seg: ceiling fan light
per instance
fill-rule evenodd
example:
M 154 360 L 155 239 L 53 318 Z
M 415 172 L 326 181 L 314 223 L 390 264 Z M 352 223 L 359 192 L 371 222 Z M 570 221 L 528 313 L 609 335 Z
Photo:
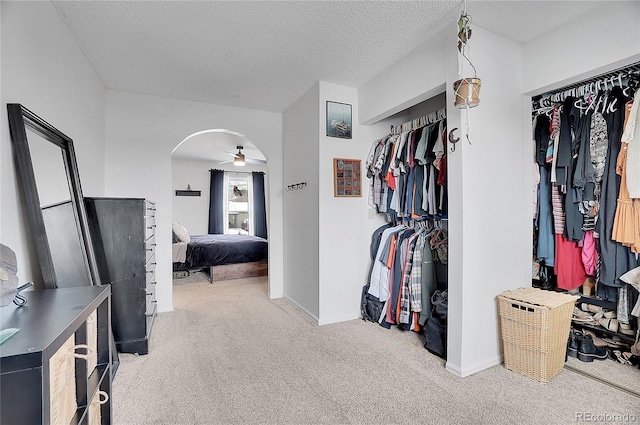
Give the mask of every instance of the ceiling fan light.
M 235 166 L 244 166 L 245 164 L 245 155 L 239 152 L 234 156 L 234 162 L 233 162 Z

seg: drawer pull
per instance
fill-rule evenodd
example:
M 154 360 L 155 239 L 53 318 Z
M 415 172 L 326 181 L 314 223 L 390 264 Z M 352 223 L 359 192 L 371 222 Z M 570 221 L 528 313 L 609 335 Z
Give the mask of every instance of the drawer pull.
M 70 349 L 71 353 L 75 358 L 88 359 L 92 356 L 93 351 L 91 347 L 90 347 L 86 344 L 78 344 L 74 346 L 74 347 Z M 74 351 L 78 349 L 85 349 L 87 354 L 77 353 Z
M 102 405 L 106 403 L 109 399 L 109 394 L 101 390 L 96 393 L 97 397 L 92 402 L 92 404 L 98 404 Z
M 152 230 L 157 226 L 155 224 L 151 226 L 147 226 L 147 229 Z
M 149 296 L 153 295 L 153 293 L 151 292 L 147 292 L 146 295 Z

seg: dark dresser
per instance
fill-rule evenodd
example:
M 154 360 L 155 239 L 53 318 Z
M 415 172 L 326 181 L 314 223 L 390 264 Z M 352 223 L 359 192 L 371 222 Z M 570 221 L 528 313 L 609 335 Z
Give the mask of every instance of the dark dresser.
M 87 286 L 31 291 L 25 291 L 21 293 L 28 301 L 24 307 L 18 307 L 13 304 L 0 308 L 0 329 L 19 328 L 18 332 L 0 346 L 0 424 L 112 424 L 111 390 L 112 386 L 110 330 L 110 285 L 99 286 Z
M 112 293 L 112 326 L 117 349 L 121 352 L 130 353 L 147 354 L 149 350 L 149 341 L 157 305 L 156 296 L 155 217 L 156 207 L 154 202 L 139 198 L 98 198 L 93 197 L 85 199 L 89 224 L 97 261 L 101 282 L 110 284 Z

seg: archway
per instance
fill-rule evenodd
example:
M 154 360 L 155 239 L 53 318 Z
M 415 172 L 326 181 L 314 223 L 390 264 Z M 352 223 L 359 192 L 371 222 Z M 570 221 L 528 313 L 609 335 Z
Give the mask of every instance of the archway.
M 171 155 L 172 194 L 171 199 L 172 222 L 179 222 L 193 235 L 205 235 L 209 233 L 242 234 L 264 236 L 253 225 L 260 218 L 259 198 L 260 188 L 264 196 L 263 204 L 267 219 L 266 224 L 270 213 L 268 208 L 269 186 L 266 182 L 269 175 L 266 157 L 253 141 L 241 133 L 227 129 L 209 129 L 196 132 L 183 139 L 173 150 Z M 210 169 L 222 169 L 224 176 L 224 231 L 210 231 L 209 225 Z M 255 178 L 262 179 L 255 172 L 266 173 L 266 179 L 261 187 L 253 188 Z M 234 158 L 241 149 L 244 166 L 234 165 Z M 224 278 L 222 271 L 216 273 L 216 279 Z M 252 264 L 243 264 L 233 269 L 241 269 Z M 266 268 L 266 262 L 260 266 L 263 273 Z M 271 287 L 271 278 L 269 278 L 269 291 Z M 232 274 L 226 278 L 235 278 Z

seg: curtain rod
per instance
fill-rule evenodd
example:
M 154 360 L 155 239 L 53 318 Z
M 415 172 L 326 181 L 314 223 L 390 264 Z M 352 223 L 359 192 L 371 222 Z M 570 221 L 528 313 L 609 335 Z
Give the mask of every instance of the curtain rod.
M 262 171 L 249 171 L 245 172 L 241 171 L 233 171 L 217 169 L 211 169 L 208 171 L 216 171 L 214 170 L 222 171 L 226 173 L 243 174 L 251 174 L 255 172 L 256 173 L 261 173 L 266 175 L 266 172 Z

